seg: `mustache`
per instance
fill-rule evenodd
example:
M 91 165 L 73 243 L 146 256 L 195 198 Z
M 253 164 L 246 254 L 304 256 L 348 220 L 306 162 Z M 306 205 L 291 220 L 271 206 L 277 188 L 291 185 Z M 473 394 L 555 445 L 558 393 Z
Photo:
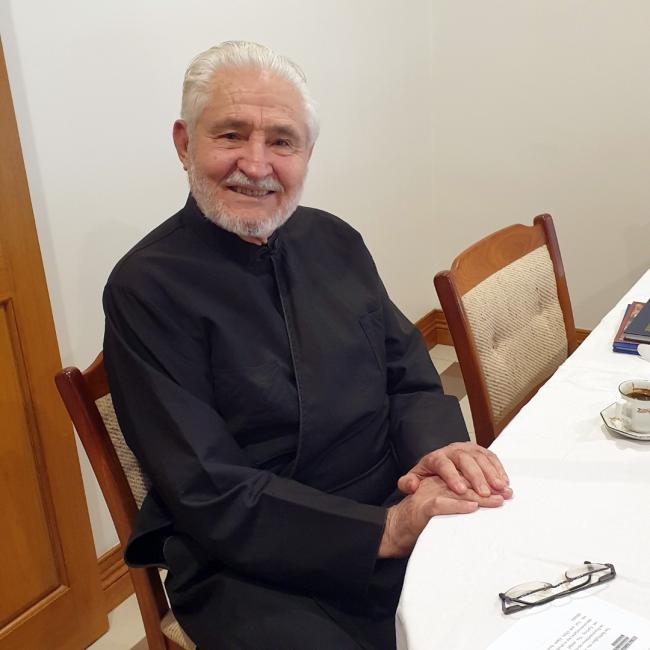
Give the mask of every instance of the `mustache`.
M 257 180 L 252 180 L 240 170 L 235 170 L 224 180 L 223 180 L 221 184 L 227 186 L 234 185 L 254 190 L 281 192 L 285 191 L 283 186 L 276 178 L 270 177 Z

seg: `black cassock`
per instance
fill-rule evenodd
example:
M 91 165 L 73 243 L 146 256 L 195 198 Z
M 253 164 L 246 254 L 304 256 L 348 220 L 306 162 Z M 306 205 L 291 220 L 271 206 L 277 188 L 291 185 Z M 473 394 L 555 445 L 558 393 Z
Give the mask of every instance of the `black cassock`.
M 445 396 L 419 333 L 389 299 L 360 235 L 336 216 L 301 206 L 265 246 L 252 245 L 206 221 L 191 196 L 185 207 L 142 240 L 116 266 L 103 293 L 106 322 L 104 353 L 114 405 L 125 437 L 152 482 L 125 555 L 129 564 L 168 566 L 167 590 L 177 619 L 202 650 L 222 648 L 306 649 L 393 648 L 393 619 L 406 561 L 376 559 L 388 505 L 396 501 L 396 480 L 428 451 L 468 437 L 456 399 Z

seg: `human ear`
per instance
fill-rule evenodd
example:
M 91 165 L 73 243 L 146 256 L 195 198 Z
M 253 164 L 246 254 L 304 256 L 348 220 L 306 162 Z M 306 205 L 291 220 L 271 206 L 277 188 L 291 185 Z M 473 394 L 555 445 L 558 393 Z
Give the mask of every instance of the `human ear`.
M 173 130 L 173 139 L 177 154 L 185 170 L 187 170 L 188 147 L 189 141 L 189 134 L 187 124 L 184 120 L 179 120 L 174 121 Z

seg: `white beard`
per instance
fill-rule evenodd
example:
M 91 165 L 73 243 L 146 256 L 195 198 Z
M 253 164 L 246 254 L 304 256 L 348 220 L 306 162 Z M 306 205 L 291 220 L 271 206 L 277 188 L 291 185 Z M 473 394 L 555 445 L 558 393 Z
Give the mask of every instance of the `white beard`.
M 302 183 L 291 196 L 287 194 L 275 213 L 269 217 L 261 220 L 247 221 L 230 211 L 218 196 L 215 184 L 207 177 L 197 172 L 190 152 L 187 171 L 190 190 L 197 204 L 204 216 L 221 228 L 241 237 L 268 238 L 272 233 L 286 222 L 297 208 L 303 188 Z M 285 191 L 283 187 L 275 178 L 268 178 L 257 181 L 253 181 L 239 170 L 235 170 L 220 185 L 239 185 L 258 190 Z

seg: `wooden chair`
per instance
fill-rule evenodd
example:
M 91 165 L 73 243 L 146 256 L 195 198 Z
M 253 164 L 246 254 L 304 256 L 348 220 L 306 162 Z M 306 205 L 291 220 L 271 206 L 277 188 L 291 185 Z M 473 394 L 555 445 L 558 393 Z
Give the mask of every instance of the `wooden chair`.
M 85 449 L 107 504 L 121 544 L 124 549 L 131 532 L 135 518 L 149 487 L 148 480 L 124 440 L 116 419 L 105 373 L 102 352 L 84 372 L 75 367 L 64 368 L 55 376 L 56 385 Z M 156 568 L 138 569 L 128 568 L 143 620 L 149 650 L 194 650 L 195 645 L 183 631 L 170 610 L 159 572 Z
M 514 416 L 577 346 L 575 326 L 565 275 L 552 217 L 545 213 L 536 217 L 532 226 L 512 225 L 486 237 L 457 256 L 449 270 L 436 274 L 434 283 L 452 336 L 468 395 L 477 442 L 487 447 Z

